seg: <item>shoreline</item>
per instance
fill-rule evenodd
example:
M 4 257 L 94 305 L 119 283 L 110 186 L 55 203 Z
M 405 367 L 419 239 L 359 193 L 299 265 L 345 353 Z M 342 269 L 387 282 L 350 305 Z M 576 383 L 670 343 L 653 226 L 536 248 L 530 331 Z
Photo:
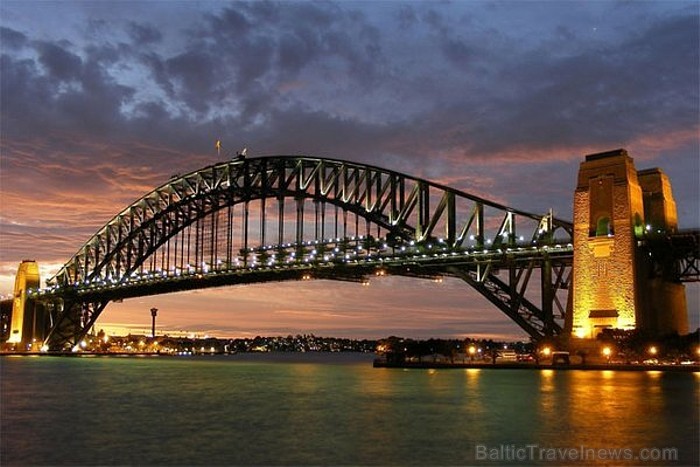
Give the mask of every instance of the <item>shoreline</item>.
M 496 370 L 507 369 L 530 370 L 562 370 L 569 371 L 573 370 L 590 371 L 599 371 L 603 370 L 616 371 L 654 371 L 677 372 L 700 372 L 700 364 L 685 365 L 641 364 L 575 364 L 561 365 L 507 362 L 503 363 L 458 363 L 436 362 L 410 362 L 394 363 L 375 359 L 373 363 L 373 368 L 408 369 L 491 369 Z
M 123 357 L 127 356 L 142 357 L 146 356 L 161 357 L 166 356 L 170 357 L 185 356 L 168 353 L 142 352 L 111 352 L 107 353 L 73 352 L 0 352 L 0 357 L 22 356 L 25 357 L 102 357 Z M 213 355 L 209 353 L 198 354 L 199 355 Z M 221 355 L 220 353 L 215 355 Z
M 495 370 L 558 370 L 571 371 L 575 370 L 584 371 L 646 371 L 679 372 L 689 373 L 700 372 L 700 364 L 618 364 L 594 363 L 585 365 L 580 363 L 560 365 L 513 362 L 490 363 L 486 362 L 459 362 L 451 363 L 443 361 L 439 362 L 389 362 L 376 358 L 372 362 L 373 368 L 429 370 L 434 369 L 462 369 Z M 123 358 L 134 357 L 138 358 L 151 357 L 182 358 L 193 357 L 209 357 L 227 355 L 244 355 L 242 354 L 206 353 L 183 355 L 168 353 L 138 352 L 114 352 L 110 353 L 64 352 L 45 353 L 39 352 L 0 352 L 0 357 L 68 357 L 91 358 Z M 311 352 L 315 353 L 326 353 L 331 354 L 337 352 Z M 296 352 L 283 352 L 291 354 Z
M 192 357 L 234 356 L 249 355 L 292 355 L 296 354 L 301 355 L 326 354 L 340 355 L 345 354 L 352 354 L 368 355 L 372 354 L 368 352 L 352 351 L 315 351 L 301 352 L 291 351 L 287 352 L 283 351 L 249 352 L 195 352 L 184 353 L 162 352 L 72 352 L 68 351 L 62 352 L 14 352 L 0 351 L 0 357 L 10 357 L 14 356 L 31 357 L 133 357 L 177 357 L 181 358 Z

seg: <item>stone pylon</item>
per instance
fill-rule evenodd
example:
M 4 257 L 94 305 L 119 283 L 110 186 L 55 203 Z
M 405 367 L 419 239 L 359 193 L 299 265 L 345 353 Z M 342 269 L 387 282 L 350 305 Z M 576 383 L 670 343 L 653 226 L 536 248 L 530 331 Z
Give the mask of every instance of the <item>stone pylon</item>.
M 637 172 L 633 160 L 624 149 L 614 151 L 588 155 L 580 167 L 574 201 L 574 236 L 573 313 L 572 334 L 582 338 L 594 338 L 605 328 L 629 330 L 638 329 L 654 335 L 672 332 L 687 332 L 687 310 L 683 285 L 655 276 L 649 255 L 643 247 L 645 238 L 675 232 L 677 228 L 677 214 L 668 177 L 658 169 L 653 169 Z

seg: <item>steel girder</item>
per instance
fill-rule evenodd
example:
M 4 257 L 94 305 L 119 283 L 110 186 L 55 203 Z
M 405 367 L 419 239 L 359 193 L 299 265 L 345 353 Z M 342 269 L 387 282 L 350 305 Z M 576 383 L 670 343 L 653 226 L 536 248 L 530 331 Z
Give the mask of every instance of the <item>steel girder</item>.
M 527 247 L 541 248 L 559 242 L 570 243 L 572 224 L 549 215 L 537 215 L 514 209 L 432 182 L 376 167 L 344 161 L 298 156 L 280 156 L 248 159 L 237 159 L 207 167 L 182 176 L 176 176 L 124 209 L 90 238 L 47 284 L 46 297 L 80 297 L 52 315 L 54 322 L 50 337 L 52 347 L 75 346 L 108 302 L 94 288 L 131 289 L 134 278 L 146 276 L 177 280 L 184 274 L 206 274 L 212 270 L 239 272 L 264 263 L 277 254 L 300 262 L 302 257 L 317 259 L 323 254 L 322 249 L 346 252 L 351 230 L 354 238 L 363 238 L 366 256 L 385 257 L 401 248 L 426 252 L 428 247 L 451 253 L 465 251 L 490 253 Z M 515 297 L 512 285 L 469 270 L 463 278 L 513 319 L 531 335 L 546 335 L 560 330 L 532 304 L 516 297 L 508 301 L 501 297 Z M 360 219 L 367 225 L 365 235 L 360 235 Z M 557 295 L 545 290 L 551 304 Z M 277 235 L 270 231 L 270 224 L 275 224 Z M 376 230 L 376 236 L 370 235 L 370 226 Z M 80 329 L 64 333 L 63 328 Z M 295 212 L 288 212 L 290 202 Z
M 645 238 L 642 244 L 642 252 L 646 253 L 652 264 L 652 274 L 657 277 L 662 277 L 669 282 L 700 282 L 700 230 L 687 230 L 660 235 L 652 234 Z
M 560 258 L 554 262 L 546 253 L 544 256 L 533 258 L 526 262 L 515 262 L 510 259 L 498 265 L 486 263 L 476 268 L 449 268 L 449 272 L 463 280 L 478 291 L 516 323 L 532 338 L 536 340 L 546 337 L 551 337 L 562 332 L 566 314 L 566 302 L 556 293 L 570 289 L 571 282 L 571 257 Z M 539 293 L 532 294 L 534 299 L 539 297 L 540 307 L 525 296 L 531 281 L 538 281 L 532 276 L 536 269 L 540 271 L 539 284 Z M 504 271 L 508 274 L 506 279 L 501 279 L 498 274 Z M 498 267 L 502 268 L 496 272 L 492 269 Z
M 110 301 L 102 297 L 92 300 L 70 294 L 63 297 L 52 297 L 39 302 L 48 314 L 50 322 L 48 334 L 45 340 L 45 346 L 52 350 L 78 350 L 80 343 L 95 323 L 101 313 Z
M 103 227 L 70 259 L 48 283 L 59 285 L 78 285 L 83 281 L 97 278 L 118 280 L 131 272 L 169 238 L 197 220 L 230 205 L 263 198 L 308 198 L 331 203 L 383 227 L 391 234 L 404 240 L 424 241 L 434 236 L 436 225 L 444 223 L 446 242 L 453 246 L 462 246 L 471 233 L 477 248 L 484 246 L 489 228 L 484 221 L 484 209 L 490 208 L 501 217 L 497 230 L 491 227 L 492 247 L 516 244 L 516 217 L 535 222 L 536 228 L 528 233 L 528 238 L 536 241 L 551 238 L 560 228 L 565 242 L 571 237 L 571 224 L 561 220 L 516 210 L 443 186 L 395 172 L 347 162 L 303 157 L 278 157 L 238 160 L 211 166 L 171 180 L 126 208 Z M 455 207 L 457 198 L 466 201 L 470 208 L 458 229 Z M 440 200 L 434 210 L 430 210 L 430 201 L 436 197 Z

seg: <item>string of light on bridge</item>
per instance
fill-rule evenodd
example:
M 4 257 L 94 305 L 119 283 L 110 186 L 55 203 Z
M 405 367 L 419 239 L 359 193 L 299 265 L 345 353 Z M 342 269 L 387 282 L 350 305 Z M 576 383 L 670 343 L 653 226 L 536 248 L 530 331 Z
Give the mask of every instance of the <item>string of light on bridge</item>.
M 94 291 L 102 289 L 184 278 L 201 278 L 228 273 L 251 274 L 262 271 L 307 268 L 320 265 L 376 265 L 377 270 L 376 277 L 388 274 L 380 267 L 409 260 L 428 267 L 433 261 L 456 263 L 464 261 L 488 261 L 496 257 L 506 255 L 514 256 L 545 252 L 569 255 L 574 250 L 571 243 L 537 246 L 521 245 L 503 248 L 451 248 L 439 237 L 434 244 L 411 241 L 390 245 L 386 238 L 378 239 L 362 236 L 353 237 L 308 241 L 298 244 L 291 242 L 280 245 L 267 245 L 248 249 L 241 255 L 254 254 L 248 264 L 241 258 L 236 258 L 230 264 L 218 258 L 213 265 L 205 261 L 198 265 L 186 264 L 184 268 L 173 267 L 169 270 L 158 268 L 152 271 L 135 272 L 118 280 L 111 277 L 74 282 L 70 288 L 79 291 Z M 43 296 L 62 293 L 65 286 L 57 285 L 28 291 L 28 296 Z M 306 280 L 317 278 L 311 273 L 305 273 L 299 279 Z M 363 285 L 369 285 L 369 280 L 363 277 L 357 280 Z M 430 276 L 435 282 L 442 282 L 441 277 Z M 308 251 L 303 255 L 298 255 L 305 247 Z M 487 245 L 492 243 L 487 239 Z

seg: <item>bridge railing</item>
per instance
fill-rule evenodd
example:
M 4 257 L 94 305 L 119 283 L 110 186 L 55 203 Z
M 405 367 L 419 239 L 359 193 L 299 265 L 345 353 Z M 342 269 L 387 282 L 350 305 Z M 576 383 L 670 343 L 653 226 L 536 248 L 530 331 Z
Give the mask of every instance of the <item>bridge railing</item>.
M 313 270 L 341 265 L 348 267 L 360 265 L 365 269 L 373 267 L 379 271 L 385 265 L 398 265 L 410 262 L 438 271 L 431 276 L 442 274 L 440 267 L 457 264 L 470 265 L 493 263 L 494 271 L 509 261 L 524 261 L 547 254 L 570 257 L 574 247 L 564 239 L 558 243 L 539 245 L 535 242 L 523 242 L 505 247 L 467 245 L 459 247 L 451 246 L 439 238 L 434 241 L 417 242 L 413 240 L 396 242 L 381 238 L 354 236 L 352 237 L 309 241 L 252 247 L 239 253 L 231 262 L 218 258 L 214 262 L 188 263 L 181 268 L 176 266 L 166 269 L 133 271 L 130 275 L 119 278 L 104 278 L 98 277 L 69 284 L 55 284 L 45 288 L 28 291 L 30 297 L 43 297 L 62 294 L 69 290 L 78 293 L 92 293 L 122 287 L 140 286 L 149 283 L 172 281 L 223 274 L 253 274 L 273 270 L 303 268 L 308 271 L 302 279 L 315 278 Z M 346 271 L 337 272 L 336 277 L 343 280 Z M 326 273 L 319 278 L 334 278 Z

